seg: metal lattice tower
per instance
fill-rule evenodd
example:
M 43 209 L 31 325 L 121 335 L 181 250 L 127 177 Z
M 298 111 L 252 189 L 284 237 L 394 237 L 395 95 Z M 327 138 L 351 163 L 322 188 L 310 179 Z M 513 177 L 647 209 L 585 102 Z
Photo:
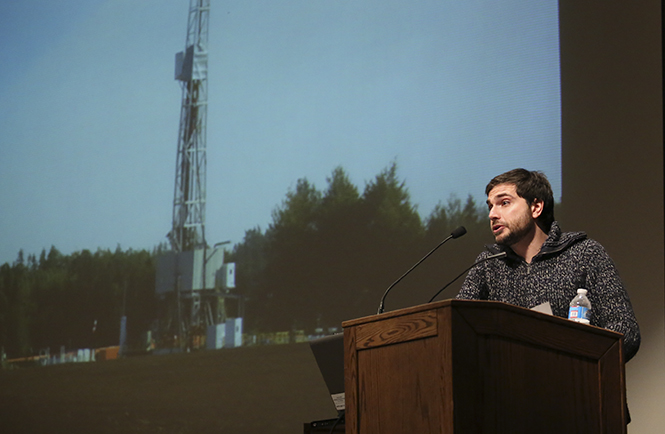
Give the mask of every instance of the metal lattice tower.
M 201 320 L 201 297 L 200 290 L 206 288 L 206 256 L 205 219 L 206 197 L 206 142 L 208 87 L 207 78 L 208 56 L 208 37 L 210 0 L 190 0 L 185 50 L 176 54 L 175 79 L 181 82 L 182 93 L 176 164 L 172 224 L 172 228 L 168 235 L 174 255 L 173 272 L 173 280 L 175 292 L 175 307 L 172 311 L 176 325 L 176 334 L 181 340 L 180 345 L 184 345 L 183 337 L 191 336 L 194 327 L 199 327 Z M 200 276 L 200 284 L 184 285 L 183 278 L 189 281 L 189 276 Z M 201 261 L 191 261 L 196 250 L 203 252 Z M 192 264 L 191 272 L 183 274 L 184 262 Z M 183 305 L 189 305 L 189 315 L 183 313 Z
M 181 82 L 182 97 L 175 176 L 172 228 L 169 234 L 169 238 L 172 248 L 176 252 L 188 251 L 205 246 L 206 170 L 206 140 L 208 85 L 207 81 L 208 47 L 208 36 L 210 0 L 190 0 L 186 45 L 185 51 L 176 54 L 176 79 Z

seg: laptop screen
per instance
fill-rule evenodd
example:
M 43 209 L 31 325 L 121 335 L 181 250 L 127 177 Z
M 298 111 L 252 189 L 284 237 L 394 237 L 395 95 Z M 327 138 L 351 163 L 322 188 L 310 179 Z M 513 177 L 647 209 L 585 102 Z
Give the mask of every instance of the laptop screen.
M 310 347 L 313 353 L 320 371 L 322 375 L 337 410 L 340 411 L 345 409 L 344 398 L 344 345 L 343 332 L 329 336 L 327 336 L 310 341 Z

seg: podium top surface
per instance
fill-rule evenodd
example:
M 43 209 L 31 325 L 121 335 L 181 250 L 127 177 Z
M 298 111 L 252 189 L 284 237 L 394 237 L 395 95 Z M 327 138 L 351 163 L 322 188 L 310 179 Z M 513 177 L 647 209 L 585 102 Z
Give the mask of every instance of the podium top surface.
M 498 301 L 448 299 L 446 300 L 409 307 L 376 315 L 372 315 L 342 322 L 343 329 L 384 321 L 389 319 L 433 310 L 444 309 L 477 310 L 496 311 L 507 314 L 512 316 L 523 317 L 524 319 L 531 318 L 536 321 L 543 321 L 556 325 L 580 330 L 600 335 L 614 339 L 620 339 L 623 335 L 620 333 L 594 326 L 575 322 L 567 319 Z

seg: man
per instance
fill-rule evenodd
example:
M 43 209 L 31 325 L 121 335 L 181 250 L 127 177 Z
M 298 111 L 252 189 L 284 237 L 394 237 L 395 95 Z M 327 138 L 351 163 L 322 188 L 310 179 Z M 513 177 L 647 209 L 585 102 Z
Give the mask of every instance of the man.
M 478 256 L 478 260 L 503 251 L 507 253 L 506 258 L 488 261 L 476 267 L 469 273 L 457 298 L 500 301 L 527 308 L 549 302 L 554 315 L 567 318 L 569 303 L 575 296 L 578 288 L 586 288 L 592 308 L 590 322 L 594 325 L 624 334 L 625 362 L 633 357 L 640 347 L 640 331 L 628 295 L 608 254 L 599 243 L 588 238 L 584 232 L 562 233 L 554 217 L 554 201 L 550 184 L 544 174 L 523 169 L 514 169 L 492 179 L 486 188 L 490 224 L 496 243 Z

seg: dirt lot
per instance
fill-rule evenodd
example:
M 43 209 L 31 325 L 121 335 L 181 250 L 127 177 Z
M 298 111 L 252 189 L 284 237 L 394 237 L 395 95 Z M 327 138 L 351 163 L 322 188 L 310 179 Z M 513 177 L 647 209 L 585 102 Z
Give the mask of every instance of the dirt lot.
M 171 355 L 134 357 L 103 362 L 83 363 L 0 371 L 0 433 L 253 433 L 303 433 L 303 422 L 336 417 L 335 410 L 308 344 L 292 344 L 231 349 Z

